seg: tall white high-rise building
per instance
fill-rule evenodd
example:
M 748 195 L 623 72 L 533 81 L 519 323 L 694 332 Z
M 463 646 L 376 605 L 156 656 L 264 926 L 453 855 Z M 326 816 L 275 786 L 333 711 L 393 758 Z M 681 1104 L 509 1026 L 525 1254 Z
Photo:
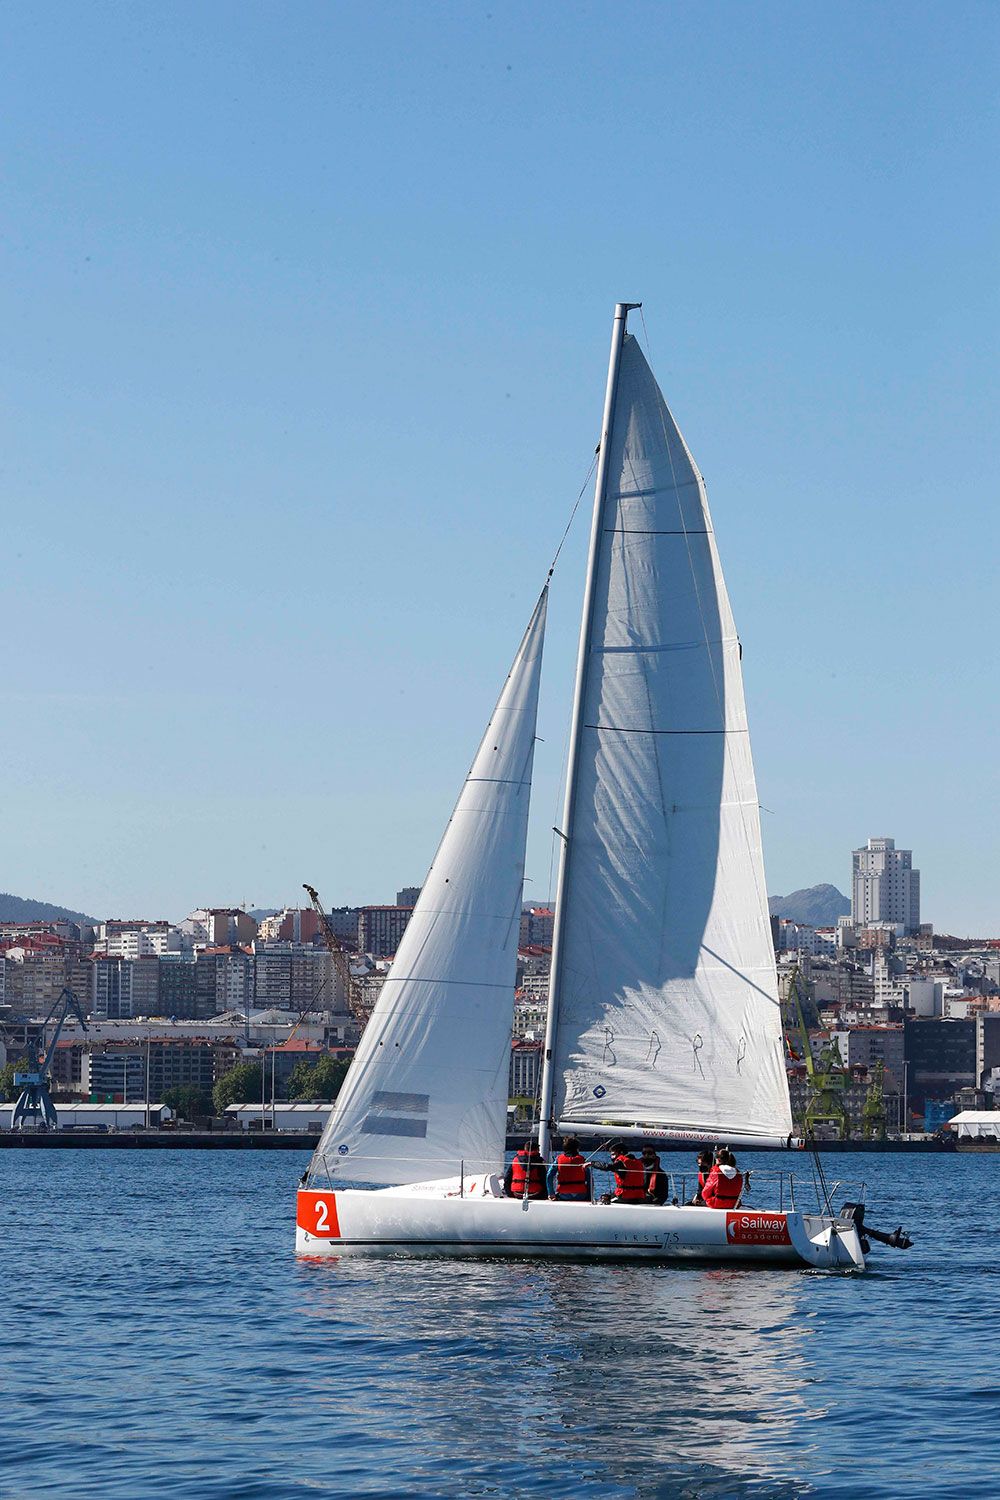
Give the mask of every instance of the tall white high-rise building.
M 863 927 L 875 922 L 901 924 L 907 933 L 916 932 L 920 925 L 920 872 L 912 868 L 912 851 L 896 849 L 893 838 L 879 837 L 868 839 L 867 847 L 853 851 L 852 920 L 856 926 Z

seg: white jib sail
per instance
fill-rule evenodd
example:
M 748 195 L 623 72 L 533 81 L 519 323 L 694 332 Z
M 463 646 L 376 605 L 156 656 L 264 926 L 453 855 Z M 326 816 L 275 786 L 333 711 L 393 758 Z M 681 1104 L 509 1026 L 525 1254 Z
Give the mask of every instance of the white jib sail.
M 315 1156 L 312 1171 L 372 1183 L 398 1185 L 458 1174 L 463 1160 L 467 1171 L 499 1170 L 504 1156 L 510 1043 L 539 682 L 548 588 L 539 600 L 467 778 Z
M 634 337 L 626 336 L 621 354 L 595 560 L 593 610 L 585 653 L 572 820 L 565 852 L 555 995 L 554 1098 L 556 1118 L 579 1125 L 618 1122 L 703 1134 L 709 1138 L 786 1136 L 792 1129 L 764 879 L 757 795 L 748 734 L 738 642 L 713 533 L 704 485 Z

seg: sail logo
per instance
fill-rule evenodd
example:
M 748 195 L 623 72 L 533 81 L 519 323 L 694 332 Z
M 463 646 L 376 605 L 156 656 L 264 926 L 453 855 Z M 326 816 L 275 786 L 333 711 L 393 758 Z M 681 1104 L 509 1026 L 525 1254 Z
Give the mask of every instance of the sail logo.
M 736 1211 L 727 1213 L 727 1242 L 738 1244 L 789 1245 L 791 1241 L 788 1229 L 787 1218 L 784 1214 Z

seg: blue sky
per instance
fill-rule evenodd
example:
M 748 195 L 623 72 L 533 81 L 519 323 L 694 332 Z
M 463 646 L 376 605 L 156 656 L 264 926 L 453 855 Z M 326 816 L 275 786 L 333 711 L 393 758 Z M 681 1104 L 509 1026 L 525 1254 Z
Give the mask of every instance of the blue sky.
M 0 887 L 105 914 L 179 915 L 204 902 L 294 903 L 307 879 L 331 902 L 385 900 L 422 877 L 589 463 L 597 437 L 613 301 L 643 299 L 652 366 L 705 475 L 742 640 L 771 892 L 828 879 L 847 889 L 850 849 L 871 834 L 893 834 L 923 870 L 924 916 L 945 930 L 1000 933 L 996 561 L 998 10 L 994 4 L 268 4 L 60 5 L 19 0 L 4 7 L 2 316 L 5 348 L 2 449 L 4 706 Z M 552 598 L 527 892 L 547 891 L 582 585 L 589 494 L 564 553 Z

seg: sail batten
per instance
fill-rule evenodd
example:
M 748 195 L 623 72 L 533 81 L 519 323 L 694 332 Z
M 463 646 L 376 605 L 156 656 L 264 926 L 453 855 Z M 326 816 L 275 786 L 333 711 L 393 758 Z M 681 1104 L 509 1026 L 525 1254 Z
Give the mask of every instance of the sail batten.
M 500 1168 L 504 1152 L 510 1039 L 539 684 L 548 588 L 542 593 L 457 802 L 314 1159 L 314 1170 L 372 1183 L 399 1185 L 458 1174 L 462 1162 L 476 1170 Z
M 549 1037 L 553 1116 L 571 1127 L 623 1122 L 751 1139 L 785 1137 L 791 1128 L 775 972 L 765 894 L 757 798 L 743 694 L 739 642 L 727 595 L 702 479 L 635 340 L 625 333 L 609 381 L 603 485 L 598 488 L 578 675 L 576 720 L 557 916 Z

